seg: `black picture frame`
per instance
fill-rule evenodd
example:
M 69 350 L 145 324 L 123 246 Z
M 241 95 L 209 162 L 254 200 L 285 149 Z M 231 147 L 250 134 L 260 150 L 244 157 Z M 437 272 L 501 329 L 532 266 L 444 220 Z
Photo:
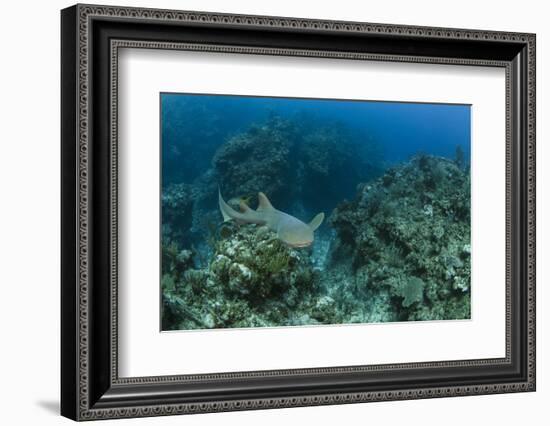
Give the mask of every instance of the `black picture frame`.
M 62 255 L 61 312 L 61 414 L 75 420 L 83 420 L 286 407 L 529 391 L 535 391 L 535 40 L 534 34 L 255 16 L 88 5 L 76 5 L 61 11 L 61 88 L 62 109 L 61 126 Z M 314 369 L 265 371 L 204 375 L 119 378 L 117 352 L 117 203 L 116 128 L 117 48 L 123 46 L 171 49 L 194 45 L 197 49 L 251 53 L 412 62 L 494 66 L 506 68 L 506 224 L 506 354 L 505 358 L 364 366 L 330 366 Z

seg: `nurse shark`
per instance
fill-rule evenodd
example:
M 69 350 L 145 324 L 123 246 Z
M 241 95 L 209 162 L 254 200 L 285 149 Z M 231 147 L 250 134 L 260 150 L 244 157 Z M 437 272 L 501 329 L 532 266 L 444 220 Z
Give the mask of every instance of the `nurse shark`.
M 278 238 L 287 245 L 294 248 L 306 247 L 311 245 L 314 239 L 314 231 L 320 226 L 324 219 L 324 213 L 319 213 L 307 224 L 291 215 L 274 208 L 267 197 L 263 192 L 258 192 L 258 198 L 259 204 L 256 210 L 251 209 L 245 202 L 241 201 L 239 207 L 240 211 L 235 210 L 226 203 L 222 197 L 220 190 L 219 193 L 219 207 L 225 221 L 234 220 L 238 223 L 252 223 L 265 226 L 276 233 Z

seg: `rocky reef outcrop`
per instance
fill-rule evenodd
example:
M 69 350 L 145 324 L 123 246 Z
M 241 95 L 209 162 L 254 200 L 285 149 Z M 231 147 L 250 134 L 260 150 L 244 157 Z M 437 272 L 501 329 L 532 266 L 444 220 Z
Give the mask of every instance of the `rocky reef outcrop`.
M 321 296 L 316 284 L 315 273 L 308 251 L 291 249 L 282 243 L 273 232 L 264 227 L 248 225 L 223 229 L 221 238 L 214 242 L 213 255 L 208 267 L 196 270 L 188 259 L 193 256 L 186 250 L 174 252 L 173 247 L 164 247 L 165 264 L 169 265 L 162 279 L 164 308 L 166 313 L 163 317 L 163 329 L 179 329 L 303 325 L 324 321 L 323 312 L 314 312 Z
M 163 239 L 179 241 L 181 245 L 187 245 L 190 237 L 190 231 L 193 219 L 194 191 L 194 185 L 183 183 L 171 184 L 163 189 L 161 198 L 162 230 Z
M 334 264 L 342 265 L 342 259 L 350 259 L 346 267 L 339 266 L 340 272 L 333 279 L 336 283 L 351 274 L 356 277 L 354 291 L 370 296 L 383 295 L 388 299 L 387 312 L 394 320 L 427 320 L 460 319 L 470 318 L 470 174 L 454 162 L 448 159 L 424 155 L 419 155 L 406 164 L 392 168 L 376 181 L 361 185 L 355 201 L 340 204 L 330 217 L 330 221 L 337 233 L 337 242 L 332 254 Z
M 332 206 L 339 200 L 353 193 L 357 183 L 373 177 L 381 172 L 374 166 L 380 159 L 373 149 L 371 161 L 361 161 L 365 156 L 361 150 L 372 148 L 375 144 L 371 141 L 357 141 L 347 132 L 336 125 L 313 122 L 306 123 L 282 118 L 274 115 L 261 124 L 252 126 L 246 131 L 231 138 L 218 149 L 213 158 L 213 166 L 222 190 L 227 197 L 255 196 L 259 191 L 266 193 L 274 204 L 283 209 L 295 207 L 297 203 L 311 213 Z
M 279 205 L 283 204 L 294 197 L 293 192 L 299 187 L 289 184 L 295 177 L 295 160 L 291 155 L 291 150 L 295 146 L 297 135 L 295 126 L 289 121 L 273 116 L 265 123 L 261 125 L 253 125 L 245 132 L 232 137 L 217 150 L 213 158 L 213 165 L 222 190 L 227 197 L 246 196 L 252 196 L 261 191 L 269 195 L 270 199 Z

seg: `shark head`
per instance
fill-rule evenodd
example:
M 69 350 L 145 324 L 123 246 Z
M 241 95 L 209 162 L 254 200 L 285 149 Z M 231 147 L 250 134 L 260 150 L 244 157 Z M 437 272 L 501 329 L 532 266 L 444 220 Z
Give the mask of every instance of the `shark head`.
M 314 232 L 321 224 L 324 218 L 324 213 L 319 214 L 308 224 L 305 223 L 293 216 L 281 212 L 281 217 L 280 217 L 277 229 L 277 235 L 279 239 L 289 246 L 295 248 L 301 248 L 310 246 L 313 242 L 314 238 Z
M 290 247 L 297 248 L 308 247 L 313 243 L 314 237 L 313 230 L 306 224 L 294 218 L 290 221 L 284 219 L 281 220 L 277 234 L 278 238 Z

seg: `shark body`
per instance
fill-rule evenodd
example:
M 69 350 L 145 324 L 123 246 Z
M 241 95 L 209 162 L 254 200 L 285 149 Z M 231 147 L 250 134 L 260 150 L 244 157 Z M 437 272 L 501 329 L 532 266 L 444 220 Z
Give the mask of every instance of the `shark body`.
M 235 210 L 224 201 L 219 191 L 219 207 L 225 221 L 234 220 L 238 223 L 252 223 L 265 226 L 276 233 L 278 238 L 289 246 L 297 248 L 310 246 L 314 239 L 314 231 L 320 226 L 324 219 L 324 213 L 320 213 L 308 224 L 305 223 L 291 215 L 276 209 L 272 206 L 266 195 L 262 192 L 258 192 L 259 207 L 255 210 L 251 209 L 245 202 L 241 202 L 239 207 L 240 211 Z

